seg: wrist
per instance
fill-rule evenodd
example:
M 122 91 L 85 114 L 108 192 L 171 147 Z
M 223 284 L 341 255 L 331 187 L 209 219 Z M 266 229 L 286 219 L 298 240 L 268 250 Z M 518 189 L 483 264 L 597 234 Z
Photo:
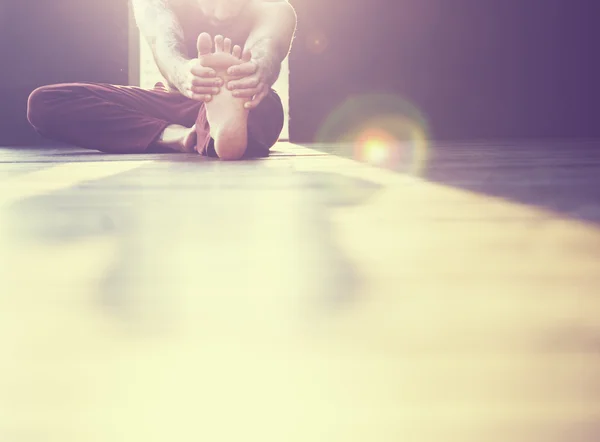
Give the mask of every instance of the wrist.
M 277 55 L 273 51 L 267 50 L 261 50 L 255 57 L 253 53 L 252 61 L 256 64 L 258 69 L 262 72 L 266 82 L 267 82 L 270 87 L 276 80 L 279 73 L 279 68 L 281 63 Z
M 188 79 L 191 68 L 190 64 L 192 60 L 187 60 L 182 58 L 180 59 L 174 60 L 169 71 L 168 81 L 184 95 L 187 87 L 186 81 Z

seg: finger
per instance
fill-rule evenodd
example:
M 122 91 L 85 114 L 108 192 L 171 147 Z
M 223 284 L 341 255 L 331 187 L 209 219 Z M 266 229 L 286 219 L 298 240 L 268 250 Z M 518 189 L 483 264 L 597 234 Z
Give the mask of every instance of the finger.
M 266 89 L 266 84 L 262 83 L 257 86 L 258 87 L 244 89 L 236 90 L 231 94 L 236 97 L 247 98 L 251 98 L 261 93 Z
M 212 100 L 212 95 L 198 94 L 196 94 L 192 93 L 190 97 L 192 99 L 196 101 L 203 102 L 208 102 Z
M 218 52 L 223 52 L 224 46 L 224 39 L 222 35 L 219 35 L 215 36 L 215 51 Z
M 258 94 L 262 91 L 262 87 L 256 87 L 254 88 L 242 89 L 234 91 L 232 94 L 234 97 L 243 98 L 251 98 Z
M 212 86 L 218 87 L 222 86 L 223 82 L 224 81 L 220 78 L 210 78 L 194 77 L 192 80 L 192 86 L 203 87 L 214 87 Z
M 255 62 L 249 61 L 251 62 L 247 62 L 234 66 L 230 67 L 227 71 L 228 75 L 237 76 L 247 76 L 252 75 L 257 72 L 258 67 Z
M 210 68 L 204 66 L 199 62 L 195 64 L 194 64 L 191 69 L 191 73 L 196 77 L 202 77 L 206 78 L 215 77 L 216 75 L 216 71 Z
M 258 93 L 252 100 L 246 103 L 245 103 L 244 107 L 249 110 L 254 109 L 257 107 L 268 94 L 269 92 L 268 88 L 264 88 L 262 92 Z
M 200 95 L 215 95 L 219 93 L 220 92 L 220 88 L 216 87 L 192 87 L 191 91 L 195 94 Z
M 242 57 L 242 61 L 247 62 L 249 62 L 252 58 L 252 54 L 251 50 L 247 49 L 246 48 L 243 52 Z
M 227 87 L 229 90 L 244 89 L 254 88 L 259 86 L 260 81 L 257 76 L 248 76 L 250 77 L 245 77 L 237 80 L 233 80 L 228 82 Z
M 239 45 L 235 45 L 233 48 L 233 50 L 232 54 L 237 58 L 241 58 L 242 52 L 242 50 L 240 46 Z
M 232 43 L 231 39 L 227 38 L 225 38 L 224 41 L 223 51 L 227 53 L 231 53 L 232 47 Z
M 205 102 L 212 100 L 212 93 L 208 94 L 204 93 L 198 93 L 194 92 L 194 89 L 195 88 L 192 87 L 181 90 L 182 95 L 183 95 L 188 98 L 196 101 Z

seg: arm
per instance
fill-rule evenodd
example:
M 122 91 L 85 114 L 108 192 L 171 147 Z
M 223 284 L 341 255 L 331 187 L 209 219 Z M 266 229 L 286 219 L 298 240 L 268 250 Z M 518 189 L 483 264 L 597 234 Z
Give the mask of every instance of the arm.
M 252 53 L 252 58 L 265 73 L 266 82 L 269 87 L 273 85 L 278 78 L 282 62 L 288 56 L 296 28 L 297 18 L 293 7 L 285 0 L 257 0 L 254 7 L 254 23 L 244 48 Z
M 170 83 L 180 89 L 186 75 L 185 68 L 190 59 L 184 56 L 185 52 L 183 42 L 183 31 L 174 13 L 171 9 L 168 0 L 132 0 L 133 8 L 136 21 L 142 35 L 149 44 L 160 72 Z
M 283 60 L 288 56 L 296 28 L 296 13 L 293 7 L 285 0 L 255 0 L 252 7 L 253 25 L 243 50 L 252 53 L 252 62 L 256 64 L 263 80 L 269 88 L 276 82 Z M 250 70 L 245 73 L 243 67 L 241 74 L 251 74 Z
M 296 13 L 287 0 L 255 0 L 253 4 L 252 27 L 245 45 L 243 59 L 244 63 L 228 68 L 228 74 L 234 77 L 240 77 L 240 79 L 229 81 L 226 87 L 233 91 L 233 96 L 251 99 L 243 105 L 248 109 L 256 108 L 264 98 L 268 95 L 270 88 L 278 78 L 283 60 L 287 57 L 289 52 L 296 27 Z

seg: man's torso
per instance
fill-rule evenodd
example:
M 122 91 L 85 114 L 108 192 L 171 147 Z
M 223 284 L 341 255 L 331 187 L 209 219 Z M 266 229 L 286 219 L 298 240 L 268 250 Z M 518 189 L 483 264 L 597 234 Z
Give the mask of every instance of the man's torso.
M 187 56 L 193 58 L 197 56 L 197 51 L 196 44 L 198 35 L 203 32 L 207 32 L 213 37 L 218 34 L 231 39 L 233 43 L 243 47 L 247 39 L 253 24 L 254 18 L 253 14 L 255 2 L 251 1 L 246 2 L 241 12 L 236 16 L 223 22 L 219 22 L 219 20 L 213 16 L 204 12 L 198 0 L 170 0 L 171 6 L 179 21 L 183 29 Z

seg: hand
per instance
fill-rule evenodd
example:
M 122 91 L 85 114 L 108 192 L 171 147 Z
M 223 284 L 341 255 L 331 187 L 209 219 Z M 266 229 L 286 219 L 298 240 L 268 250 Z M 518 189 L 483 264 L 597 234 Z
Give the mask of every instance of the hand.
M 202 65 L 199 59 L 192 59 L 184 65 L 182 76 L 183 77 L 179 89 L 182 94 L 187 97 L 196 101 L 207 102 L 212 100 L 212 96 L 218 94 L 223 83 L 221 79 L 216 77 L 216 71 Z
M 253 109 L 257 107 L 264 98 L 268 95 L 270 88 L 267 81 L 267 76 L 265 70 L 260 63 L 252 59 L 251 51 L 245 50 L 242 56 L 243 63 L 229 68 L 227 74 L 234 77 L 242 77 L 238 79 L 227 82 L 227 88 L 233 91 L 233 96 L 245 98 L 251 100 L 244 104 L 246 109 Z

